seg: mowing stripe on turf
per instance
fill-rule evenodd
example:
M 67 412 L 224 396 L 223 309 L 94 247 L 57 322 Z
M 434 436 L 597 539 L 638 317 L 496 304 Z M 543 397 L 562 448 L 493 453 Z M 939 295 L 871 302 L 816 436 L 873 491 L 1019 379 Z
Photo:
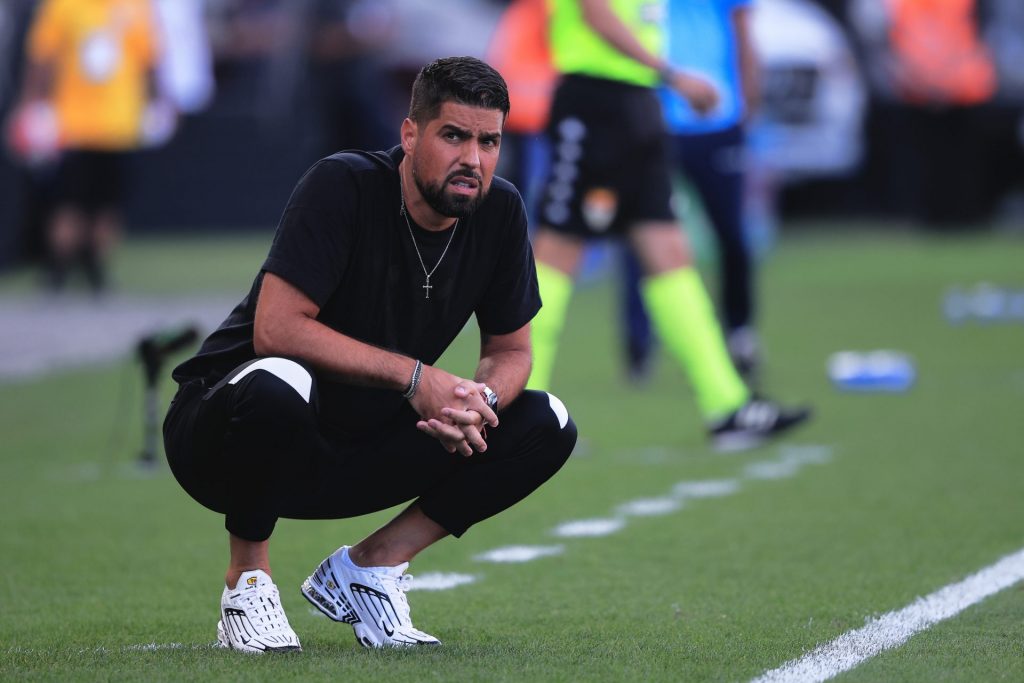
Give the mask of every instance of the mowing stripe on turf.
M 862 628 L 848 632 L 802 657 L 791 661 L 754 679 L 752 683 L 808 683 L 825 681 L 854 667 L 885 650 L 900 646 L 915 634 L 953 616 L 988 597 L 1024 580 L 1024 549 L 1008 556 L 955 584 L 951 584 L 896 611 L 887 613 L 873 620 Z

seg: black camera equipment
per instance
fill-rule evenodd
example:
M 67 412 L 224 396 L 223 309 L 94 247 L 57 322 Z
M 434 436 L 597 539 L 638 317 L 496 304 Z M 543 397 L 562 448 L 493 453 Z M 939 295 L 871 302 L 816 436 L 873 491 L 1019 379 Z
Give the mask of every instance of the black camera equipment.
M 137 352 L 143 367 L 145 383 L 144 408 L 144 438 L 143 449 L 140 456 L 140 464 L 149 467 L 155 466 L 157 460 L 158 428 L 158 393 L 157 389 L 162 368 L 167 357 L 171 354 L 195 342 L 199 336 L 199 330 L 192 324 L 158 331 L 141 338 L 137 346 Z

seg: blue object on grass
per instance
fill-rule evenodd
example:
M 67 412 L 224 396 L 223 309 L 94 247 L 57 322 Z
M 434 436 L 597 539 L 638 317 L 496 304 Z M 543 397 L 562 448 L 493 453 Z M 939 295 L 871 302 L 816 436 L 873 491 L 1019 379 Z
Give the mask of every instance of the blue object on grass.
M 828 373 L 830 379 L 836 387 L 844 391 L 867 392 L 902 392 L 908 390 L 913 384 L 916 378 L 916 370 L 912 361 L 906 354 L 888 350 L 877 350 L 868 352 L 843 351 L 833 354 L 828 361 Z

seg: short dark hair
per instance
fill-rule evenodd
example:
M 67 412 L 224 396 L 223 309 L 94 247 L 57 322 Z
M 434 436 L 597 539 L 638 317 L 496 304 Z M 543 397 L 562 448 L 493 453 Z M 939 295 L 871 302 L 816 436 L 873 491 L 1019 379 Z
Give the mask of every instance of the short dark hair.
M 414 81 L 408 117 L 419 124 L 432 120 L 437 117 L 443 103 L 449 102 L 503 111 L 503 120 L 508 114 L 510 106 L 507 86 L 501 75 L 493 68 L 481 60 L 469 56 L 440 58 L 423 67 Z

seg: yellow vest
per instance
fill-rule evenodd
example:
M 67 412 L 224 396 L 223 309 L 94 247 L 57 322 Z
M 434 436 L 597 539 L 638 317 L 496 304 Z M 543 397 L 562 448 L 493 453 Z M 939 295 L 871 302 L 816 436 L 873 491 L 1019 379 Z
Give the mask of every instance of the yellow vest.
M 58 118 L 63 147 L 108 150 L 122 150 L 137 147 L 140 136 L 142 115 L 148 99 L 147 73 L 154 64 L 157 47 L 156 26 L 147 0 L 45 0 L 39 9 L 29 37 L 28 56 L 33 62 L 51 67 L 54 80 L 52 99 Z
M 549 0 L 551 14 L 550 37 L 554 63 L 559 72 L 566 74 L 579 74 L 649 87 L 657 86 L 660 80 L 657 71 L 624 55 L 591 29 L 584 20 L 578 0 Z M 610 0 L 609 7 L 647 50 L 656 55 L 662 54 L 663 49 L 666 14 L 666 0 Z

